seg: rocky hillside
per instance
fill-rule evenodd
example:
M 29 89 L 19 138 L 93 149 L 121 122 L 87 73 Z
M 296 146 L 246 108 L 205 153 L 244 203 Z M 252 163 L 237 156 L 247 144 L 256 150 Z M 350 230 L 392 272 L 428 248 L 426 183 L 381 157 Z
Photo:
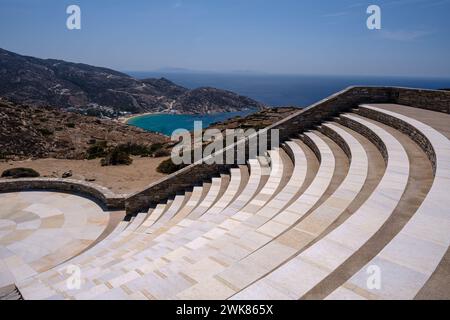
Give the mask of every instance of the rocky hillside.
M 168 138 L 159 134 L 149 132 L 114 121 L 95 118 L 75 113 L 63 111 L 48 107 L 34 107 L 15 104 L 0 98 L 0 158 L 22 159 L 27 158 L 45 158 L 49 157 L 65 159 L 85 159 L 87 149 L 100 142 L 105 142 L 109 145 L 114 146 L 128 142 L 148 146 L 168 142 Z
M 196 110 L 196 113 L 205 114 L 217 112 L 231 112 L 245 109 L 250 106 L 260 108 L 263 106 L 255 104 L 254 100 L 246 97 L 240 96 L 233 92 L 221 90 L 213 88 L 201 88 L 189 91 L 179 97 L 175 102 L 172 108 L 180 113 L 190 113 L 191 110 Z
M 139 80 L 122 73 L 109 69 L 51 59 L 40 59 L 21 55 L 0 49 L 0 95 L 16 103 L 38 106 L 52 106 L 65 109 L 71 109 L 94 115 L 117 115 L 121 112 L 129 112 L 133 113 L 171 111 L 177 113 L 188 113 L 199 114 L 207 112 L 237 111 L 250 107 L 262 109 L 263 105 L 251 99 L 223 90 L 208 88 L 189 90 L 173 83 L 166 79 L 151 79 Z

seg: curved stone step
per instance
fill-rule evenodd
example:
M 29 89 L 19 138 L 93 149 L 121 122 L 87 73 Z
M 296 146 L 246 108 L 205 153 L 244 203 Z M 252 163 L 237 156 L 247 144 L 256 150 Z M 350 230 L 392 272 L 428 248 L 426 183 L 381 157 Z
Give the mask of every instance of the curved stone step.
M 160 221 L 163 219 L 160 219 L 154 224 L 147 228 L 142 226 L 143 222 L 145 222 L 151 214 L 154 209 L 149 209 L 149 213 L 139 213 L 133 221 L 130 226 L 125 229 L 119 236 L 115 238 L 113 242 L 110 246 L 110 250 L 111 248 L 117 249 L 121 244 L 125 243 L 129 243 L 132 238 L 136 236 L 135 233 L 149 232 L 149 230 L 158 228 L 158 224 L 162 224 L 166 221 Z M 167 216 L 167 218 L 171 217 L 172 212 L 177 212 L 181 205 L 190 197 L 190 193 L 185 194 L 187 195 L 177 196 L 174 199 L 172 203 L 168 202 L 167 204 L 169 207 L 166 213 L 163 214 L 163 218 Z
M 166 234 L 154 240 L 158 242 L 158 247 L 164 246 L 173 250 L 179 248 L 187 242 L 191 242 L 195 239 L 198 239 L 217 225 L 217 222 L 214 222 L 202 220 L 193 220 L 189 217 L 180 222 L 177 229 L 173 228 Z M 282 157 L 278 154 L 282 151 L 280 150 L 270 152 L 273 157 L 278 157 L 272 160 L 272 166 L 274 166 L 268 179 L 264 186 L 262 188 L 260 192 L 266 192 L 267 194 L 268 187 L 265 187 L 269 184 L 270 186 L 277 185 L 282 182 L 284 164 L 283 163 L 286 159 L 282 160 Z M 259 201 L 258 206 L 262 207 L 264 203 L 259 192 L 249 203 L 254 207 L 256 203 L 250 203 L 256 199 Z M 218 215 L 218 218 L 221 222 L 228 217 L 224 215 Z M 233 217 L 239 214 L 242 211 L 238 211 Z
M 164 256 L 164 260 L 160 260 L 159 257 L 155 262 L 155 266 L 152 266 L 152 264 L 145 263 L 140 270 L 150 273 L 150 269 L 154 268 L 161 263 L 157 262 L 158 261 L 162 262 L 167 260 L 175 260 L 183 255 L 185 249 L 183 247 L 179 247 L 179 249 L 176 249 Z M 168 296 L 170 291 L 174 294 L 178 291 L 177 287 L 172 287 L 175 281 L 177 278 L 179 281 L 179 275 L 176 273 L 171 273 L 170 277 L 173 281 L 168 281 L 167 284 L 170 287 L 166 287 L 166 285 L 160 284 L 155 283 L 155 287 L 160 287 L 161 291 L 164 288 L 166 291 L 165 295 Z M 280 166 L 284 168 L 282 157 L 275 159 L 271 159 L 271 162 L 275 170 L 272 170 L 272 181 L 281 181 L 280 177 L 282 174 L 282 169 L 276 170 L 277 166 Z M 152 292 L 153 288 L 149 291 L 156 296 L 163 296 L 162 292 L 158 293 L 153 291 Z M 188 247 L 195 244 L 196 240 L 195 239 L 189 243 L 184 246 Z M 213 232 L 208 232 L 203 236 L 208 237 L 213 236 Z M 163 273 L 169 272 L 169 270 L 173 269 L 172 266 L 168 266 Z M 134 288 L 136 284 L 130 284 L 130 286 Z M 183 287 L 189 285 L 189 283 L 185 283 Z M 189 226 L 189 230 L 191 230 L 193 226 Z M 152 259 L 158 257 L 151 256 Z M 267 182 L 271 181 L 270 177 Z M 146 257 L 150 257 L 147 254 Z M 140 281 L 137 278 L 136 281 Z M 142 282 L 141 285 L 145 285 Z
M 329 275 L 349 258 L 370 239 L 389 217 L 397 205 L 406 187 L 409 174 L 409 162 L 408 157 L 402 145 L 389 133 L 374 124 L 351 115 L 342 116 L 354 123 L 356 128 L 361 130 L 362 134 L 375 136 L 376 140 L 382 143 L 387 162 L 385 174 L 377 187 L 364 204 L 350 217 L 342 224 L 319 241 L 282 266 L 237 294 L 233 299 L 299 299 Z
M 190 196 L 188 200 L 180 209 L 170 220 L 170 225 L 174 225 L 175 224 L 185 217 L 191 213 L 194 208 L 198 206 L 202 199 L 206 196 L 207 192 L 205 191 L 206 187 L 206 186 L 202 185 L 204 186 L 196 186 L 194 187 Z M 170 226 L 165 225 L 167 226 L 162 226 L 163 230 Z
M 232 168 L 230 171 L 231 178 L 226 190 L 222 196 L 213 206 L 209 208 L 206 212 L 201 218 L 202 220 L 209 216 L 218 214 L 222 211 L 234 200 L 241 185 L 241 168 Z
M 213 229 L 202 237 L 195 240 L 185 246 L 193 250 L 189 252 L 182 250 L 172 252 L 167 258 L 173 262 L 167 266 L 158 270 L 165 273 L 168 268 L 172 269 L 177 268 L 177 259 L 183 257 L 191 261 L 199 261 L 191 266 L 187 266 L 182 272 L 188 277 L 199 281 L 200 278 L 204 278 L 209 274 L 211 275 L 219 269 L 225 267 L 218 261 L 224 261 L 222 255 L 228 253 L 228 259 L 239 259 L 240 254 L 247 255 L 246 251 L 251 245 L 256 246 L 260 237 L 255 233 L 253 238 L 245 239 L 246 231 L 235 226 L 227 231 L 233 232 L 239 229 L 242 230 L 242 242 L 237 242 L 234 245 L 234 240 L 227 235 L 224 236 L 220 230 L 223 229 L 225 224 L 221 224 L 218 228 Z M 297 188 L 301 187 L 303 183 L 297 179 L 305 175 L 306 167 L 306 162 L 303 151 L 298 144 L 291 144 L 295 154 L 297 154 L 295 167 L 299 171 L 295 172 L 300 175 L 292 178 L 284 188 L 293 186 L 297 183 Z M 214 291 L 215 295 L 209 296 L 208 298 L 218 297 L 223 291 L 216 285 L 208 291 L 211 295 Z M 166 288 L 167 290 L 165 298 L 169 298 L 168 293 L 177 294 L 176 290 L 170 288 Z M 233 243 L 234 247 L 225 247 L 221 245 L 228 242 Z M 210 281 L 214 282 L 215 280 L 208 276 Z M 161 288 L 166 286 L 162 283 L 160 283 Z M 192 287 L 188 283 L 185 288 Z M 212 285 L 212 283 L 208 282 L 206 286 Z M 182 293 L 179 297 L 185 298 Z M 252 228 L 249 224 L 246 228 Z M 208 249 L 213 247 L 213 250 Z M 285 199 L 288 201 L 289 197 Z
M 129 222 L 121 222 L 114 232 L 111 233 L 108 239 L 102 243 L 94 250 L 87 253 L 83 256 L 73 261 L 81 266 L 83 271 L 89 272 L 88 270 L 104 264 L 108 264 L 112 259 L 108 257 L 112 254 L 117 256 L 120 252 L 125 253 L 129 252 L 130 248 L 136 251 L 140 244 L 145 242 L 149 235 L 145 235 L 137 233 L 132 233 L 127 237 L 123 236 L 118 238 L 115 237 L 121 234 Z M 193 208 L 197 206 L 198 202 L 205 198 L 203 194 L 203 190 L 209 190 L 209 187 L 194 187 L 193 196 L 180 211 L 177 216 L 181 218 L 189 213 Z M 41 275 L 41 280 L 48 279 L 44 282 L 50 283 L 50 287 L 55 274 L 65 277 L 67 275 L 62 275 L 58 270 L 55 270 L 51 273 Z M 56 293 L 47 289 L 43 290 L 43 292 L 47 292 L 49 296 Z M 115 238 L 115 242 L 111 240 Z M 92 253 L 96 254 L 93 257 Z M 176 220 L 174 217 L 174 223 Z
M 224 207 L 232 201 L 235 197 L 241 185 L 241 168 L 234 168 L 230 170 L 231 175 L 231 179 L 230 179 L 226 189 L 223 193 L 221 197 L 211 206 L 206 211 L 201 217 L 192 221 L 192 215 L 185 219 L 181 223 L 181 228 L 184 226 L 194 230 L 195 226 L 202 226 L 204 221 L 208 220 L 208 217 L 218 215 L 222 211 Z M 178 234 L 182 230 L 179 228 L 173 228 L 163 237 L 168 239 L 169 235 L 174 235 Z M 156 240 L 158 241 L 162 241 L 162 236 Z
M 201 187 L 194 187 L 191 195 L 189 199 L 172 220 L 166 225 L 158 228 L 153 225 L 154 231 L 152 232 L 152 236 L 144 235 L 133 234 L 129 237 L 125 239 L 121 239 L 110 245 L 109 251 L 108 255 L 115 254 L 115 251 L 120 248 L 121 251 L 129 251 L 129 248 L 138 248 L 139 246 L 144 247 L 148 245 L 149 239 L 153 239 L 157 236 L 161 234 L 164 236 L 164 232 L 168 230 L 175 225 L 184 218 L 198 205 L 200 201 L 204 199 L 209 192 L 210 188 L 205 184 Z M 97 264 L 100 262 L 96 262 Z
M 168 200 L 167 203 L 163 203 L 159 204 L 153 209 L 149 209 L 147 219 L 142 223 L 137 231 L 140 232 L 144 232 L 156 222 L 171 205 L 173 201 L 174 200 Z
M 353 159 L 347 175 L 345 179 L 330 197 L 294 228 L 287 231 L 295 234 L 300 242 L 291 247 L 282 241 L 275 239 L 243 259 L 238 261 L 214 277 L 234 289 L 233 295 L 280 265 L 287 260 L 316 236 L 325 230 L 336 218 L 339 214 L 343 212 L 356 196 L 364 184 L 367 174 L 368 160 L 364 150 L 357 140 L 340 128 L 330 125 L 347 143 Z M 210 298 L 210 290 L 205 286 L 211 279 L 200 282 L 178 296 L 184 298 Z M 325 166 L 333 166 L 331 156 L 328 165 L 325 149 L 317 140 L 318 149 L 322 149 L 322 158 Z M 289 229 L 297 220 L 293 220 L 276 233 L 272 234 L 274 238 Z M 233 294 L 228 294 L 216 298 L 227 299 Z M 296 201 L 303 201 L 302 196 Z M 316 186 L 321 181 L 319 177 Z M 307 228 L 313 226 L 312 231 Z M 327 183 L 332 179 L 328 177 Z M 313 135 L 311 139 L 317 139 Z M 310 191 L 315 189 L 314 185 Z M 196 293 L 195 297 L 190 295 Z
M 151 233 L 162 226 L 175 216 L 180 210 L 185 203 L 186 203 L 189 198 L 189 195 L 184 194 L 182 195 L 176 195 L 172 203 L 172 204 L 157 222 L 144 231 L 146 233 Z
M 241 209 L 247 205 L 264 185 L 266 181 L 263 176 L 263 170 L 265 170 L 262 166 L 261 162 L 257 159 L 250 159 L 248 163 L 250 174 L 248 181 L 245 187 L 235 200 L 230 204 L 222 210 L 221 215 L 230 216 L 234 215 Z M 215 216 L 213 217 L 208 217 L 208 220 L 217 223 L 218 218 L 220 222 L 220 216 Z
M 223 186 L 224 180 L 221 175 L 221 177 L 219 178 L 212 178 L 212 181 L 211 186 L 207 195 L 206 196 L 198 206 L 189 214 L 189 218 L 192 219 L 196 219 L 203 215 L 218 199 L 222 190 Z
M 198 223 L 203 231 L 195 237 L 189 237 L 193 240 L 188 244 L 185 245 L 188 247 L 193 246 L 193 247 L 197 246 L 196 242 L 202 243 L 205 237 L 209 239 L 214 239 L 222 234 L 225 229 L 226 231 L 227 225 L 231 222 L 232 224 L 241 223 L 237 217 L 242 215 L 243 211 L 250 206 L 254 209 L 258 207 L 263 208 L 266 204 L 270 202 L 268 197 L 270 190 L 277 191 L 282 187 L 285 182 L 283 182 L 285 176 L 291 176 L 291 170 L 285 171 L 284 170 L 288 165 L 291 160 L 283 150 L 279 149 L 276 151 L 270 151 L 271 159 L 271 173 L 265 185 L 255 197 L 250 201 L 248 206 L 246 206 L 235 214 L 230 217 L 223 215 L 220 216 L 220 224 L 212 223 L 206 225 L 201 220 Z
M 137 267 L 139 262 L 143 258 L 147 261 L 146 264 L 148 264 L 149 258 L 155 261 L 156 264 L 158 260 L 154 260 L 155 259 L 152 255 L 157 254 L 157 256 L 166 251 L 164 248 L 156 245 L 143 250 L 139 250 L 139 253 L 132 259 L 137 261 L 131 261 L 126 259 L 117 264 L 115 264 L 115 268 L 119 268 L 119 269 L 124 271 L 125 267 L 130 267 L 137 270 L 142 270 Z M 115 283 L 121 282 L 126 281 L 126 279 L 130 280 L 129 276 L 130 277 L 136 276 L 135 272 L 129 272 L 119 276 L 117 279 L 109 280 Z M 174 282 L 178 284 L 182 283 L 180 279 L 176 278 L 179 280 Z M 102 267 L 97 264 L 95 264 L 95 268 Z M 95 275 L 97 273 L 93 270 Z M 105 260 L 106 263 L 109 260 Z M 84 274 L 86 272 L 83 270 Z M 110 265 L 107 266 L 111 267 Z M 151 264 L 148 265 L 151 266 Z M 93 266 L 94 268 L 94 263 Z
M 17 300 L 23 300 L 23 298 L 20 292 L 15 285 L 9 285 L 9 286 L 1 288 L 0 289 L 0 301 L 4 300 L 8 300 L 12 301 Z
M 255 215 L 249 217 L 248 219 L 242 220 L 251 225 L 260 225 L 261 221 L 274 216 L 291 203 L 299 194 L 305 182 L 308 165 L 305 153 L 298 143 L 291 141 L 286 142 L 287 149 L 292 155 L 292 160 L 294 164 L 293 171 L 286 184 L 279 192 L 274 195 L 272 199 L 265 204 Z M 234 218 L 238 220 L 238 217 Z
M 130 233 L 136 230 L 146 219 L 148 215 L 148 213 L 138 213 L 135 218 L 131 221 L 130 222 L 124 232 Z
M 412 127 L 409 135 L 421 135 L 430 146 L 427 150 L 433 153 L 429 155 L 431 159 L 435 159 L 435 177 L 431 188 L 422 204 L 405 226 L 388 244 L 379 254 L 342 286 L 333 292 L 328 299 L 344 299 L 350 297 L 357 297 L 367 299 L 413 299 L 418 293 L 431 276 L 449 248 L 450 242 L 450 216 L 448 196 L 446 190 L 450 189 L 450 141 L 443 135 L 431 127 L 419 121 L 397 113 L 372 106 L 365 105 L 360 107 L 382 114 L 386 122 L 396 122 L 400 125 Z M 367 269 L 372 266 L 377 267 L 380 272 L 381 287 L 367 288 Z

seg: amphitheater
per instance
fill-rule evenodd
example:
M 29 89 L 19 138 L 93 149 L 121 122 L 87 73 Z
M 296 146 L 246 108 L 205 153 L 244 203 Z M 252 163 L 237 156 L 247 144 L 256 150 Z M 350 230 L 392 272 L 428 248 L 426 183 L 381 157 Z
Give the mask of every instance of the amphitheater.
M 3 299 L 229 299 L 237 300 L 358 299 L 450 299 L 450 92 L 388 87 L 351 87 L 300 111 L 264 130 L 280 129 L 281 146 L 237 166 L 194 164 L 132 195 L 116 195 L 104 188 L 92 184 L 60 179 L 21 179 L 0 181 L 0 291 Z M 249 142 L 243 139 L 230 147 Z M 79 276 L 79 286 L 73 276 Z

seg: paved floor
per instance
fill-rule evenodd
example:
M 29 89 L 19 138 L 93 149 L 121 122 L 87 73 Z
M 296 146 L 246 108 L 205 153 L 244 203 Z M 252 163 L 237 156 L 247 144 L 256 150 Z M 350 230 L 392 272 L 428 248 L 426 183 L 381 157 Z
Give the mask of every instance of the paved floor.
M 22 192 L 14 193 L 0 194 L 0 288 L 7 286 L 49 269 L 78 254 L 91 245 L 103 233 L 109 222 L 109 214 L 104 212 L 98 205 L 91 201 L 82 197 L 62 193 L 48 192 Z

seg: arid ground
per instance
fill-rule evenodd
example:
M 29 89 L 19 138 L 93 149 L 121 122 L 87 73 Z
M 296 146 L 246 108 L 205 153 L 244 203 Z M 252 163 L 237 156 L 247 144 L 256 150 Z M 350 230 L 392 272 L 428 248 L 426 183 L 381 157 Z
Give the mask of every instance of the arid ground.
M 34 160 L 0 162 L 0 173 L 9 168 L 24 167 L 31 168 L 39 172 L 42 177 L 61 177 L 63 173 L 72 170 L 73 175 L 70 179 L 77 179 L 82 181 L 95 179 L 94 183 L 104 186 L 116 193 L 123 194 L 132 193 L 140 190 L 149 184 L 156 181 L 165 176 L 155 170 L 159 163 L 167 159 L 167 157 L 162 158 L 140 157 L 133 157 L 133 163 L 128 166 L 115 166 L 101 167 L 99 159 L 89 160 L 42 159 Z

